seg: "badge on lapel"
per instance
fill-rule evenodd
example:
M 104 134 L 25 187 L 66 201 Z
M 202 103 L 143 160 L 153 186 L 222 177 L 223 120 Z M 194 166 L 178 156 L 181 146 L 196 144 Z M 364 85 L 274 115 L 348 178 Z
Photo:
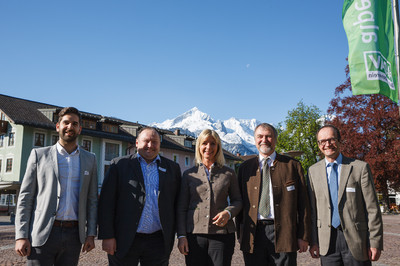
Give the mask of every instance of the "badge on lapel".
M 89 171 L 85 170 L 84 173 L 84 175 L 89 175 Z

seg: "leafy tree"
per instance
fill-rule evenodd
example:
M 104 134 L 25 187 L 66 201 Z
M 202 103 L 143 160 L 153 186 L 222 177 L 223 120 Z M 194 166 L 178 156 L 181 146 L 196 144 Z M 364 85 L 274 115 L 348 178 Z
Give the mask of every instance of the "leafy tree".
M 349 74 L 348 65 L 345 70 L 347 79 L 344 83 L 336 88 L 335 92 L 335 96 L 331 101 L 327 112 L 335 118 L 330 122 L 340 129 L 343 143 L 342 148 L 345 155 L 368 162 L 371 168 L 374 178 L 376 189 L 384 195 L 388 204 L 388 186 L 398 191 L 400 188 L 400 130 L 399 107 L 388 98 L 378 94 L 351 96 L 352 89 Z
M 304 152 L 302 156 L 296 158 L 302 162 L 302 166 L 305 171 L 313 164 L 317 161 L 318 147 L 316 137 L 316 133 L 319 127 L 318 121 L 321 117 L 321 111 L 314 105 L 308 106 L 303 103 L 303 101 L 300 101 L 295 109 L 289 111 L 285 121 L 284 120 L 285 126 L 283 128 L 281 122 L 278 126 L 278 133 L 277 152 L 300 151 Z

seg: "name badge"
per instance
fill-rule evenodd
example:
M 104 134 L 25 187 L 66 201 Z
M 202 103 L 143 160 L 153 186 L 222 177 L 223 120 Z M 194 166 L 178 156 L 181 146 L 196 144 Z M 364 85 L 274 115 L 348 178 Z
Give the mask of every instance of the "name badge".
M 356 192 L 356 189 L 353 187 L 347 187 L 346 190 L 346 192 Z
M 166 169 L 161 167 L 158 168 L 158 169 L 163 172 L 166 172 Z
M 287 191 L 291 191 L 295 190 L 295 187 L 296 186 L 292 185 L 287 187 Z

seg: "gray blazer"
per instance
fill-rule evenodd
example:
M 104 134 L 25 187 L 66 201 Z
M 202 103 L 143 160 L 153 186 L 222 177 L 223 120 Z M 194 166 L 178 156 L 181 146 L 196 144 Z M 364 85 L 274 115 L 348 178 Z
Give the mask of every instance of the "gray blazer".
M 339 213 L 342 227 L 345 238 L 350 251 L 355 259 L 362 261 L 368 260 L 368 249 L 371 247 L 383 250 L 383 227 L 381 214 L 376 195 L 372 174 L 369 165 L 365 162 L 353 159 L 343 156 L 340 177 L 338 196 Z M 311 231 L 311 245 L 315 244 L 319 245 L 321 255 L 326 255 L 329 248 L 331 233 L 331 212 L 329 191 L 326 170 L 325 160 L 321 160 L 309 168 L 309 192 L 312 212 L 311 219 L 312 230 Z
M 178 236 L 184 236 L 188 233 L 201 234 L 223 234 L 235 232 L 235 226 L 232 219 L 222 228 L 213 224 L 212 218 L 220 212 L 224 210 L 229 210 L 233 218 L 238 214 L 242 207 L 242 201 L 239 189 L 238 181 L 235 172 L 231 169 L 225 166 L 221 167 L 216 166 L 211 169 L 210 178 L 210 183 L 207 177 L 204 166 L 200 165 L 191 168 L 185 171 L 183 175 L 177 210 L 177 232 Z M 228 205 L 228 197 L 229 195 L 230 204 Z
M 48 147 L 33 149 L 28 160 L 25 174 L 22 182 L 16 211 L 15 228 L 16 239 L 25 238 L 29 238 L 32 246 L 41 246 L 45 244 L 50 234 L 58 207 L 61 190 L 58 166 L 56 145 Z M 80 181 L 79 210 L 78 217 L 80 242 L 84 243 L 87 235 L 97 236 L 97 201 L 98 196 L 97 167 L 95 155 L 80 148 Z

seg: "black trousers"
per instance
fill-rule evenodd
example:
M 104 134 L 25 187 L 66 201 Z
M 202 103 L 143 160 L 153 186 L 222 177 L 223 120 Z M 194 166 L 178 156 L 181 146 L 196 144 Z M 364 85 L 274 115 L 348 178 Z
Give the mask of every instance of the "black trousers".
M 185 257 L 186 265 L 191 266 L 230 266 L 232 258 L 234 252 L 235 240 L 235 233 L 230 233 L 228 234 L 188 234 L 187 236 L 189 247 L 189 253 Z
M 47 266 L 47 265 L 64 266 L 62 265 L 69 266 L 78 265 L 79 256 L 82 245 L 79 238 L 79 230 L 78 226 L 69 228 L 61 227 L 56 227 L 54 225 L 48 239 L 44 245 L 39 247 L 32 247 L 30 256 L 28 256 L 27 265 L 32 266 L 36 265 Z
M 257 224 L 256 230 L 256 234 L 254 244 L 254 253 L 243 252 L 244 260 L 246 266 L 267 266 L 271 265 L 292 266 L 296 266 L 297 254 L 298 253 L 294 252 L 284 253 L 286 252 L 276 253 L 275 250 L 275 237 L 274 224 Z
M 170 250 L 166 248 L 164 242 L 164 238 L 161 230 L 151 234 L 146 234 L 136 233 L 134 241 L 127 255 L 122 258 L 118 257 L 118 252 L 113 255 L 108 255 L 109 265 L 115 266 L 120 265 L 138 265 L 140 261 L 140 266 L 167 266 L 169 262 Z
M 357 261 L 352 255 L 349 249 L 343 233 L 340 227 L 336 229 L 332 227 L 331 232 L 330 244 L 328 252 L 325 256 L 321 256 L 321 265 L 326 266 L 342 266 L 346 265 L 353 266 L 370 266 L 372 262 L 368 260 L 366 261 Z

